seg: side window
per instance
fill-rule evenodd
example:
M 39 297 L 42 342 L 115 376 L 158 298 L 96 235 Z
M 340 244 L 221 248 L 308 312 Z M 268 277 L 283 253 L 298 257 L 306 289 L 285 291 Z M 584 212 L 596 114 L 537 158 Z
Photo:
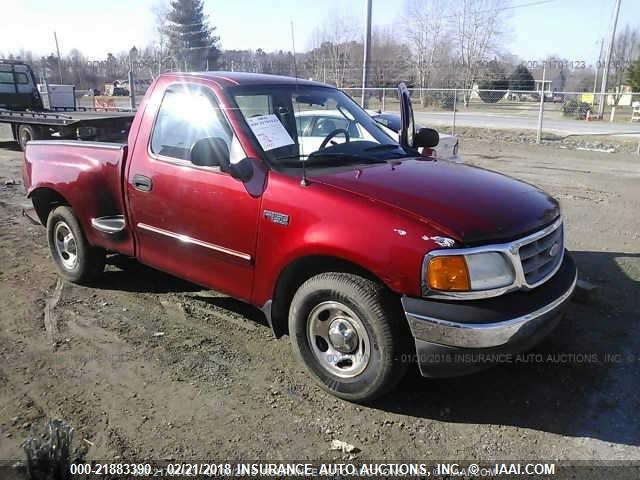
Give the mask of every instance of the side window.
M 303 115 L 301 116 L 297 116 L 296 119 L 297 130 L 298 136 L 310 136 L 309 126 L 313 117 L 308 115 Z
M 26 74 L 24 73 L 17 73 L 16 71 L 15 75 L 16 83 L 19 84 L 29 84 L 29 80 Z
M 266 115 L 273 113 L 272 100 L 270 95 L 237 95 L 235 98 L 237 104 L 245 118 L 250 118 L 254 116 Z
M 358 127 L 355 122 L 349 122 L 349 126 L 348 130 L 350 135 L 350 138 L 359 138 L 361 137 L 359 128 Z
M 13 84 L 14 82 L 13 74 L 12 72 L 0 71 L 0 83 L 5 84 Z
M 158 112 L 152 135 L 150 148 L 152 153 L 177 159 L 190 161 L 190 152 L 194 144 L 201 139 L 214 137 L 222 138 L 231 151 L 232 148 L 232 132 L 214 98 L 198 88 L 171 87 L 166 91 Z
M 317 116 L 314 126 L 311 133 L 311 136 L 316 137 L 324 137 L 334 130 L 338 128 L 345 128 L 347 123 L 346 121 L 342 121 L 338 118 L 329 117 L 325 116 Z
M 348 130 L 351 138 L 359 138 L 360 134 L 358 129 L 354 122 L 350 122 L 346 119 L 341 117 L 325 116 L 318 116 L 311 132 L 310 136 L 315 137 L 326 137 L 328 134 L 337 129 L 343 129 Z

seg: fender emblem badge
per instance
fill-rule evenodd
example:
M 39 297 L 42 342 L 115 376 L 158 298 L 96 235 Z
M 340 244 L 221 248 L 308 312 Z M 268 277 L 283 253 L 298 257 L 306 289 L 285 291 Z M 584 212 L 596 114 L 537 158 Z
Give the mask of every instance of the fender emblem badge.
M 270 220 L 274 223 L 287 226 L 289 223 L 290 218 L 289 215 L 273 211 L 268 210 L 264 210 L 264 217 Z
M 426 241 L 432 240 L 433 241 L 438 245 L 442 247 L 450 247 L 454 246 L 455 242 L 453 239 L 446 237 L 436 236 L 430 237 L 426 235 L 425 235 L 421 238 Z

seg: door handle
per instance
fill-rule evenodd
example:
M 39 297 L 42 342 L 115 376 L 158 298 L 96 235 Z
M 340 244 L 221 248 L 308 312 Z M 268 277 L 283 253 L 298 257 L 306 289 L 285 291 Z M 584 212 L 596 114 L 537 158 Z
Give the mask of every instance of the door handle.
M 136 174 L 133 178 L 133 184 L 134 188 L 140 191 L 148 192 L 152 190 L 152 182 L 151 178 L 141 175 Z

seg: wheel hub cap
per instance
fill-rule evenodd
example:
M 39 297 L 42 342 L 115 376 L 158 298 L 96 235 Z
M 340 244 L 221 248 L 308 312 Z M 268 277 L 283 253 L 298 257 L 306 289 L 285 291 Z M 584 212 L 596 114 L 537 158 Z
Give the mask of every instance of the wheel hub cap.
M 70 228 L 66 223 L 62 221 L 55 225 L 54 234 L 54 240 L 56 251 L 65 269 L 73 270 L 77 263 L 77 246 L 75 238 Z
M 329 338 L 333 347 L 340 353 L 351 353 L 358 347 L 358 336 L 355 330 L 347 320 L 340 318 L 338 318 L 331 323 L 329 330 Z
M 315 306 L 308 315 L 307 322 L 307 340 L 312 353 L 320 367 L 331 374 L 341 378 L 352 378 L 361 374 L 368 366 L 371 354 L 371 343 L 366 329 L 363 323 L 353 310 L 340 302 L 334 301 L 326 301 Z

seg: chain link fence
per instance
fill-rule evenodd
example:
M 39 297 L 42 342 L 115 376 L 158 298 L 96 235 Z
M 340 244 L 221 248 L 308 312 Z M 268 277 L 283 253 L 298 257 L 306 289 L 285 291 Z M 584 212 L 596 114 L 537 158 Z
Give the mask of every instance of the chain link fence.
M 413 88 L 410 92 L 417 123 L 442 127 L 454 134 L 457 126 L 518 130 L 536 130 L 538 142 L 544 132 L 567 136 L 594 135 L 640 135 L 640 93 L 624 92 L 595 93 L 583 92 L 549 92 L 504 90 Z M 354 88 L 345 88 L 344 91 L 360 104 L 364 103 L 369 110 L 399 113 L 400 107 L 396 88 L 365 88 Z
M 433 127 L 455 135 L 456 127 L 487 128 L 503 130 L 536 131 L 537 142 L 541 141 L 543 134 L 547 133 L 563 136 L 585 136 L 636 135 L 640 141 L 640 92 L 610 92 L 605 94 L 589 92 L 547 92 L 533 91 L 439 88 L 410 88 L 416 123 Z M 117 89 L 93 90 L 73 89 L 72 98 L 62 102 L 63 106 L 53 105 L 58 110 L 72 109 L 106 111 L 133 111 L 140 103 L 148 85 L 140 85 L 134 80 L 136 86 L 133 97 L 126 83 Z M 343 88 L 345 92 L 360 104 L 365 103 L 367 109 L 374 111 L 398 113 L 400 108 L 396 87 L 379 88 Z M 45 108 L 50 108 L 51 104 L 46 89 L 41 89 Z M 52 85 L 49 92 L 55 105 L 55 98 Z

